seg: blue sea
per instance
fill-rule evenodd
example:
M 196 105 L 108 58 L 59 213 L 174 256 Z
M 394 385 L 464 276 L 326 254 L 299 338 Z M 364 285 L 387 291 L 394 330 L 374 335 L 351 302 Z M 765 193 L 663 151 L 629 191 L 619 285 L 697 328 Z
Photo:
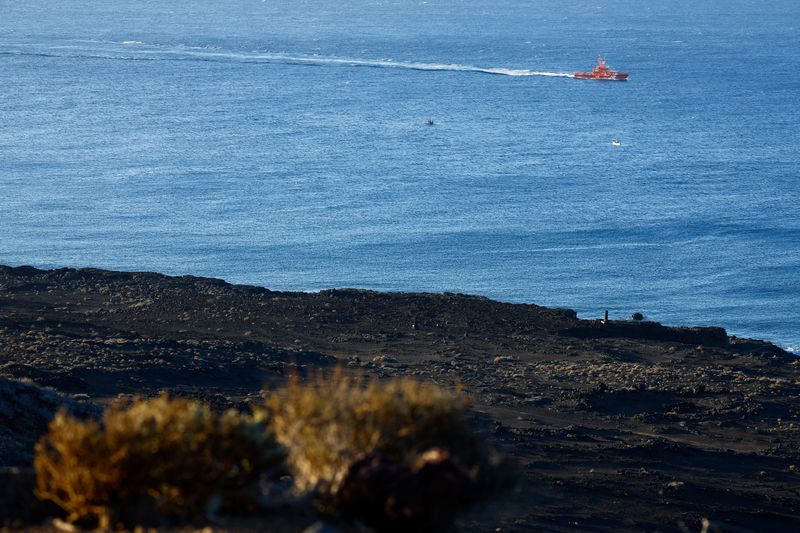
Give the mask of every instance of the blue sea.
M 666 324 L 725 326 L 731 334 L 769 339 L 787 348 L 800 348 L 800 2 L 740 0 L 348 0 L 144 0 L 0 0 L 0 263 L 42 267 L 83 266 L 209 276 L 281 290 L 312 291 L 332 287 L 475 293 L 501 300 L 574 308 L 582 316 L 624 318 L 637 311 Z M 595 82 L 568 77 L 593 66 L 602 54 L 612 68 L 631 73 L 628 82 Z

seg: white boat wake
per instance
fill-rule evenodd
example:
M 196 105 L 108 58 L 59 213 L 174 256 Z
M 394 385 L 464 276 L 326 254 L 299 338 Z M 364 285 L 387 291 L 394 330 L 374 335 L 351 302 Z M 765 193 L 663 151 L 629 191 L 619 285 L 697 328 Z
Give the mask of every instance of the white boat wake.
M 568 73 L 497 67 L 485 67 L 457 64 L 431 63 L 400 61 L 389 59 L 365 59 L 310 55 L 276 53 L 256 51 L 248 52 L 234 52 L 212 47 L 168 46 L 149 45 L 138 41 L 127 40 L 122 42 L 102 41 L 89 41 L 59 45 L 10 45 L 0 46 L 0 55 L 32 55 L 52 57 L 79 57 L 114 60 L 145 61 L 223 61 L 250 63 L 291 64 L 304 64 L 322 66 L 337 66 L 387 68 L 427 71 L 447 71 L 481 73 L 515 77 L 538 76 L 570 78 L 575 77 Z

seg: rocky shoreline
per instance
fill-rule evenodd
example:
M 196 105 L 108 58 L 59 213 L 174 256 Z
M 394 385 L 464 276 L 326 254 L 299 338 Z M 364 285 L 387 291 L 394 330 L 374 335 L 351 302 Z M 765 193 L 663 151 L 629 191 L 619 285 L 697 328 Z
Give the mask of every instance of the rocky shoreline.
M 240 407 L 258 399 L 262 388 L 282 384 L 288 371 L 303 373 L 342 364 L 376 378 L 411 376 L 450 387 L 460 385 L 475 399 L 475 425 L 518 464 L 521 480 L 516 490 L 461 517 L 461 531 L 575 531 L 699 531 L 703 519 L 747 530 L 800 530 L 800 359 L 768 342 L 730 337 L 720 328 L 672 328 L 649 322 L 579 320 L 573 311 L 497 302 L 480 297 L 452 294 L 383 293 L 359 290 L 330 290 L 317 293 L 287 293 L 204 278 L 82 269 L 39 270 L 29 267 L 0 267 L 0 463 L 4 479 L 24 479 L 32 444 L 43 427 L 57 393 L 76 410 L 90 412 L 120 395 L 155 394 L 163 390 L 205 400 L 217 408 Z M 0 492 L 0 514 L 13 515 L 8 494 Z

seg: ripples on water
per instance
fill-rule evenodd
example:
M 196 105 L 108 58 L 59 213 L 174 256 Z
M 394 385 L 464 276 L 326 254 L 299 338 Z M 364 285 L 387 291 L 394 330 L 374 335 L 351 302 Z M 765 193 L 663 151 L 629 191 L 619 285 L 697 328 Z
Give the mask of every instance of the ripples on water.
M 534 8 L 515 1 L 369 2 L 227 3 L 97 1 L 60 6 L 45 2 L 0 3 L 0 236 L 0 262 L 42 266 L 86 266 L 208 275 L 277 289 L 310 290 L 342 286 L 479 293 L 503 300 L 572 307 L 585 316 L 599 316 L 605 307 L 620 318 L 639 310 L 652 319 L 675 324 L 721 324 L 736 334 L 768 338 L 789 346 L 800 346 L 800 233 L 796 104 L 800 87 L 787 73 L 798 71 L 796 28 L 800 7 L 788 1 L 753 8 L 745 1 L 726 3 L 726 11 L 677 0 L 646 8 L 635 2 L 544 2 Z M 601 52 L 612 66 L 632 73 L 629 83 L 605 83 L 568 79 L 571 72 L 590 69 Z

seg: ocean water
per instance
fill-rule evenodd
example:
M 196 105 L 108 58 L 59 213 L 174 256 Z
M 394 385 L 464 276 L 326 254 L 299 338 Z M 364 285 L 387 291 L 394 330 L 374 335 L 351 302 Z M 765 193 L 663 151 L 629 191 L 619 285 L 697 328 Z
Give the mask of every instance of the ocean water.
M 210 276 L 282 290 L 315 290 L 332 287 L 477 293 L 501 300 L 574 308 L 584 317 L 600 316 L 606 307 L 618 319 L 637 311 L 666 324 L 722 325 L 733 334 L 770 339 L 786 347 L 800 347 L 800 76 L 800 1 L 476 0 L 237 0 L 74 0 L 67 2 L 0 0 L 0 263 L 43 267 L 84 266 Z M 601 53 L 612 67 L 631 72 L 627 83 L 570 79 L 571 72 L 590 69 Z

